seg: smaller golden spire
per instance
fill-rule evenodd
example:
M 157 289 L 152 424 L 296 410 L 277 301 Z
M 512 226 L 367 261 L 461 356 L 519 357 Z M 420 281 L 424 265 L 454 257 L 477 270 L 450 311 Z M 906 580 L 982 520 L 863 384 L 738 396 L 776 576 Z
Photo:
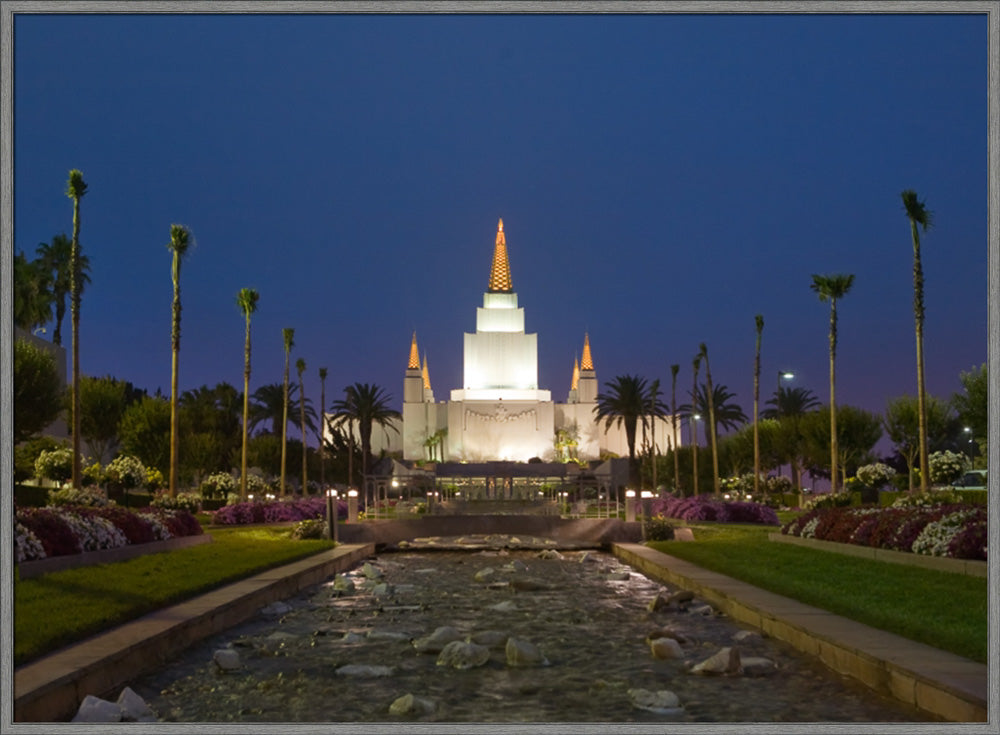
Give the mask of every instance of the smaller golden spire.
M 424 388 L 427 390 L 431 390 L 431 386 L 427 364 L 426 352 L 423 359 L 422 375 Z
M 589 341 L 589 335 L 585 332 L 585 338 L 580 366 L 580 370 L 588 370 L 593 371 L 594 367 L 591 352 Z
M 580 375 L 580 371 L 578 359 L 574 356 L 574 365 L 571 384 L 571 390 L 578 390 L 578 384 Z
M 512 283 L 503 228 L 502 217 L 498 223 L 498 228 L 495 243 L 495 250 L 489 282 L 488 291 L 494 293 L 498 292 L 507 293 L 512 292 Z
M 414 331 L 412 339 L 407 370 L 414 369 L 420 369 L 419 354 L 417 344 L 416 334 Z

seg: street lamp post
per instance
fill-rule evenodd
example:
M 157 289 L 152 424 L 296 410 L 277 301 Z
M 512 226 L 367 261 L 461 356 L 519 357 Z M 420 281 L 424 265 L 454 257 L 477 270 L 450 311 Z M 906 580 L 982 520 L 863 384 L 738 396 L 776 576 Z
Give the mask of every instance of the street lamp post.
M 335 489 L 328 489 L 326 492 L 328 535 L 336 544 L 338 541 L 338 535 L 337 510 L 336 506 L 338 493 Z
M 965 426 L 963 429 L 963 433 L 967 435 L 967 449 L 966 453 L 969 458 L 971 464 L 971 468 L 975 470 L 975 457 L 978 453 L 978 448 L 975 444 L 973 431 L 971 427 Z
M 776 416 L 780 416 L 781 412 L 780 401 L 780 396 L 781 380 L 791 380 L 796 376 L 793 372 L 785 370 L 779 370 L 777 374 L 777 387 L 775 401 L 776 402 L 775 409 Z

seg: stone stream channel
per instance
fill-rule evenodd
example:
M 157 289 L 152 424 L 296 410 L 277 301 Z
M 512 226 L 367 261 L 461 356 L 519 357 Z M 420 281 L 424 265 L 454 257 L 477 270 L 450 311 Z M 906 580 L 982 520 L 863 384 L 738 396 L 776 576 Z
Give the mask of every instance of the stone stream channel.
M 591 550 L 540 550 L 545 540 L 459 539 L 458 550 L 415 551 L 412 547 L 372 557 L 354 569 L 287 600 L 264 607 L 253 619 L 189 648 L 160 671 L 129 683 L 164 722 L 900 722 L 927 721 L 927 716 L 837 674 L 786 645 L 743 628 L 701 601 L 645 577 L 607 553 Z M 721 660 L 731 673 L 695 673 L 698 664 L 728 647 Z M 477 645 L 454 644 L 440 653 L 452 637 Z M 673 594 L 673 602 L 651 611 L 658 596 L 663 603 Z M 743 666 L 733 668 L 734 649 Z

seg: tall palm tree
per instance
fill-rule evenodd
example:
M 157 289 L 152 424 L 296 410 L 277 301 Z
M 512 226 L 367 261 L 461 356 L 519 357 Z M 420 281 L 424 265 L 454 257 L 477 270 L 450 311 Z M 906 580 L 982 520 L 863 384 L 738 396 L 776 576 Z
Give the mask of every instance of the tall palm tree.
M 689 426 L 691 435 L 692 455 L 693 496 L 695 497 L 699 494 L 698 481 L 698 466 L 697 457 L 698 441 L 696 425 L 696 414 L 693 405 L 698 387 L 698 374 L 700 367 L 700 356 L 696 355 L 693 361 L 692 409 L 689 413 Z
M 294 344 L 294 328 L 283 328 L 282 332 L 285 355 L 283 386 L 283 415 L 281 437 L 281 460 L 280 483 L 280 497 L 284 497 L 286 493 L 286 468 L 287 436 L 289 381 L 289 361 L 290 351 Z
M 762 417 L 766 419 L 780 419 L 781 423 L 787 427 L 789 434 L 788 457 L 791 469 L 793 483 L 797 492 L 800 485 L 800 463 L 801 447 L 803 439 L 800 429 L 801 418 L 810 411 L 819 407 L 820 403 L 811 390 L 804 388 L 785 388 L 778 386 L 774 397 L 769 399 L 766 404 L 775 406 L 762 412 Z
M 336 401 L 332 405 L 338 425 L 348 424 L 351 437 L 354 431 L 349 428 L 356 422 L 361 442 L 363 479 L 369 475 L 371 460 L 371 435 L 374 426 L 379 426 L 386 430 L 398 431 L 397 421 L 402 418 L 400 412 L 388 407 L 392 397 L 376 384 L 356 383 L 344 388 L 344 398 Z
M 905 211 L 910 224 L 914 258 L 913 270 L 914 290 L 914 304 L 917 368 L 918 388 L 919 451 L 921 492 L 927 493 L 929 472 L 928 465 L 927 415 L 926 404 L 923 347 L 924 301 L 923 287 L 924 283 L 920 250 L 919 225 L 926 232 L 932 223 L 932 215 L 923 202 L 919 201 L 917 193 L 912 190 L 904 190 L 901 195 Z
M 618 376 L 604 385 L 608 391 L 598 394 L 594 411 L 598 420 L 604 419 L 605 425 L 605 433 L 612 424 L 624 425 L 629 456 L 630 483 L 634 482 L 637 477 L 635 458 L 635 446 L 637 425 L 640 419 L 644 420 L 649 410 L 646 383 L 646 379 L 633 375 Z
M 837 301 L 845 296 L 853 285 L 854 275 L 850 274 L 818 275 L 813 273 L 811 289 L 817 293 L 821 302 L 825 302 L 829 300 L 831 305 L 829 339 L 830 361 L 830 419 L 831 427 L 830 431 L 831 451 L 831 493 L 837 493 L 837 468 L 838 446 L 836 424 L 835 381 L 835 366 L 837 339 L 837 314 L 836 307 Z
M 171 345 L 172 352 L 171 387 L 171 428 L 170 447 L 169 492 L 173 498 L 177 493 L 177 478 L 179 450 L 178 401 L 178 375 L 180 340 L 181 294 L 180 286 L 181 264 L 191 245 L 190 231 L 182 225 L 172 224 L 170 230 L 170 241 L 166 247 L 172 252 L 172 271 L 173 291 Z
M 326 367 L 319 367 L 319 375 L 321 382 L 320 427 L 319 433 L 320 449 L 320 484 L 321 488 L 325 489 L 325 446 L 326 424 L 325 385 L 325 381 L 328 375 L 328 371 Z
M 256 312 L 260 294 L 254 289 L 245 287 L 238 292 L 236 301 L 245 319 L 244 383 L 242 422 L 241 484 L 240 489 L 241 499 L 246 502 L 247 496 L 247 459 L 248 437 L 249 403 L 249 381 L 251 373 L 251 315 Z
M 48 323 L 52 318 L 52 309 L 51 276 L 40 259 L 29 261 L 23 252 L 19 251 L 14 255 L 13 266 L 13 321 L 16 326 L 26 331 L 32 331 Z
M 758 421 L 759 417 L 759 390 L 760 368 L 760 357 L 762 333 L 764 325 L 763 315 L 757 314 L 755 318 L 756 335 L 753 386 L 754 395 L 753 400 L 753 433 L 754 455 L 754 496 L 758 498 L 760 490 L 759 484 L 760 472 L 760 454 Z
M 712 388 L 712 403 L 714 410 L 714 420 L 717 435 L 720 427 L 726 430 L 732 430 L 750 421 L 740 405 L 733 400 L 737 396 L 724 384 L 714 384 Z M 698 386 L 694 404 L 686 403 L 678 407 L 682 414 L 693 413 L 699 414 L 703 417 L 708 414 L 709 399 L 707 393 L 707 386 L 703 384 Z M 711 442 L 711 430 L 706 421 L 704 432 L 707 444 Z
M 52 337 L 53 344 L 62 345 L 61 328 L 66 310 L 66 298 L 72 291 L 72 242 L 64 233 L 53 237 L 51 243 L 40 243 L 36 250 L 41 262 L 41 266 L 51 275 L 51 296 L 55 311 L 54 315 L 55 325 Z M 90 283 L 90 262 L 88 256 L 78 253 L 77 255 L 79 270 L 81 296 L 85 285 Z
M 700 343 L 700 354 L 705 363 L 706 371 L 706 393 L 708 401 L 709 419 L 710 437 L 713 465 L 713 482 L 714 492 L 716 496 L 721 495 L 718 463 L 717 440 L 717 430 L 715 419 L 714 392 L 713 392 L 709 361 L 707 351 L 707 347 L 705 343 Z
M 72 334 L 72 384 L 71 388 L 72 414 L 72 450 L 73 454 L 72 479 L 72 487 L 81 488 L 82 464 L 82 457 L 80 449 L 81 437 L 81 422 L 79 346 L 79 324 L 82 283 L 79 236 L 80 226 L 80 201 L 88 189 L 81 171 L 72 168 L 69 172 L 66 194 L 73 202 L 73 224 L 70 263 L 71 328 Z
M 650 384 L 646 401 L 648 414 L 643 420 L 644 426 L 648 423 L 650 427 L 651 441 L 651 459 L 652 491 L 656 493 L 657 483 L 657 472 L 655 427 L 656 419 L 665 416 L 667 407 L 660 399 L 660 379 L 654 379 Z
M 680 367 L 678 364 L 672 364 L 671 369 L 672 384 L 671 407 L 672 433 L 672 442 L 674 465 L 674 492 L 677 493 L 679 488 L 679 464 L 678 441 L 676 390 L 677 377 Z
M 283 384 L 279 382 L 259 386 L 251 396 L 251 401 L 249 409 L 249 430 L 251 434 L 260 427 L 264 426 L 264 431 L 276 436 L 281 434 L 282 421 L 285 416 L 285 393 Z M 288 411 L 293 415 L 299 411 L 298 386 L 293 383 L 288 387 Z M 306 419 L 307 428 L 315 429 L 315 411 L 310 400 L 306 399 L 305 403 Z
M 300 400 L 300 422 L 302 442 L 302 478 L 301 485 L 303 494 L 307 494 L 307 443 L 305 413 L 305 400 Z M 300 393 L 303 399 L 305 398 L 303 374 L 306 368 L 306 361 L 301 357 L 296 360 L 296 366 L 300 388 Z

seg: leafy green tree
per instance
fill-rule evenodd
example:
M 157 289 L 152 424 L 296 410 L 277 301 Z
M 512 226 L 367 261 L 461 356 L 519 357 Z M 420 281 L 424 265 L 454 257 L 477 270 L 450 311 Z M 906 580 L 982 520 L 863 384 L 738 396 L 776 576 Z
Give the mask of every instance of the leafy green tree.
M 50 353 L 24 339 L 16 339 L 14 347 L 13 374 L 13 441 L 15 445 L 36 435 L 58 418 L 63 406 L 63 389 L 54 358 Z
M 290 351 L 294 344 L 294 328 L 283 328 L 282 333 L 285 356 L 283 384 L 283 400 L 282 429 L 281 433 L 282 441 L 282 447 L 280 482 L 280 497 L 284 498 L 286 491 L 286 460 L 289 393 L 289 363 Z
M 240 496 L 245 501 L 247 497 L 247 452 L 249 408 L 249 383 L 251 372 L 251 316 L 256 312 L 260 294 L 252 288 L 243 288 L 238 292 L 236 302 L 245 319 L 244 379 L 242 422 L 241 475 L 240 490 Z
M 401 420 L 401 413 L 388 407 L 392 397 L 376 384 L 355 383 L 344 388 L 344 398 L 336 400 L 332 406 L 338 426 L 346 423 L 350 426 L 357 423 L 361 446 L 362 466 L 363 477 L 367 478 L 372 460 L 371 445 L 371 435 L 374 426 L 380 426 L 384 430 L 398 430 L 396 421 Z
M 52 303 L 49 275 L 39 260 L 29 261 L 22 251 L 15 254 L 13 264 L 13 321 L 16 326 L 29 332 L 44 325 L 51 319 Z
M 725 446 L 729 464 L 727 468 L 730 474 L 740 474 L 757 471 L 765 473 L 779 466 L 783 459 L 783 429 L 780 421 L 773 419 L 760 419 L 757 424 L 755 445 L 754 425 L 746 425 L 721 440 L 720 447 Z M 755 465 L 759 465 L 759 470 L 755 470 Z M 755 494 L 761 491 L 758 486 Z
M 905 190 L 901 194 L 905 212 L 910 224 L 914 258 L 913 267 L 914 291 L 914 305 L 918 388 L 917 394 L 919 406 L 919 443 L 918 447 L 921 473 L 921 492 L 927 492 L 929 476 L 926 397 L 924 367 L 923 340 L 923 328 L 925 316 L 924 291 L 924 281 L 920 248 L 919 226 L 925 233 L 932 223 L 932 215 L 923 202 L 919 201 L 917 193 L 912 190 Z
M 240 430 L 242 397 L 235 387 L 222 381 L 212 388 L 205 386 L 184 392 L 180 399 L 179 425 L 185 438 L 185 459 L 181 464 L 187 468 L 186 475 L 198 474 L 200 470 L 212 472 L 228 472 L 234 467 L 241 442 Z M 199 439 L 200 447 L 197 461 L 188 458 L 188 443 L 199 435 L 205 435 L 211 439 Z
M 178 387 L 181 313 L 181 291 L 180 286 L 181 264 L 191 246 L 192 241 L 189 230 L 182 225 L 172 224 L 170 230 L 170 241 L 166 247 L 172 252 L 172 271 L 173 291 L 171 345 L 172 358 L 171 377 L 171 396 L 170 405 L 171 413 L 170 436 L 169 493 L 171 497 L 175 497 L 177 492 L 177 477 L 179 461 L 179 441 L 178 408 L 179 391 Z
M 171 414 L 170 401 L 160 396 L 145 396 L 129 406 L 123 414 L 119 427 L 119 434 L 122 452 L 138 457 L 146 467 L 159 469 L 169 465 L 171 454 L 170 436 Z
M 825 406 L 802 417 L 801 424 L 804 438 L 805 460 L 812 474 L 824 475 L 831 470 L 830 458 L 826 456 L 831 440 L 829 426 L 835 425 L 838 431 L 837 444 L 838 451 L 836 471 L 840 473 L 842 481 L 856 473 L 858 467 L 873 462 L 875 458 L 873 450 L 883 433 L 881 419 L 878 415 L 850 405 L 843 405 L 836 408 L 837 418 L 835 424 L 829 420 L 830 406 Z M 831 491 L 834 482 L 831 477 Z
M 836 493 L 837 488 L 838 433 L 836 424 L 838 416 L 835 399 L 835 370 L 837 339 L 837 313 L 836 309 L 837 301 L 843 298 L 852 289 L 854 274 L 838 274 L 826 276 L 813 274 L 811 287 L 818 295 L 821 302 L 829 301 L 831 305 L 829 337 L 830 373 L 830 405 L 834 410 L 827 412 L 831 423 L 829 432 L 830 442 L 831 470 L 831 492 Z
M 605 433 L 613 424 L 620 426 L 624 425 L 629 456 L 630 482 L 634 482 L 638 478 L 635 453 L 636 432 L 639 421 L 644 420 L 649 411 L 647 383 L 644 378 L 634 375 L 616 376 L 612 381 L 605 383 L 606 391 L 598 394 L 594 410 L 598 421 L 604 420 Z
M 305 408 L 305 400 L 300 401 L 300 417 L 301 431 L 302 453 L 302 464 L 301 485 L 303 494 L 308 493 L 307 478 L 307 450 Z M 303 397 L 305 396 L 303 375 L 306 369 L 306 361 L 301 357 L 296 360 L 296 368 L 299 381 L 300 393 Z
M 762 412 L 762 416 L 767 419 L 779 419 L 781 427 L 779 434 L 784 461 L 790 465 L 793 485 L 797 491 L 801 486 L 801 463 L 803 438 L 800 426 L 801 417 L 810 411 L 819 407 L 820 403 L 811 390 L 804 388 L 788 388 L 780 387 L 775 391 L 775 396 L 766 402 L 773 407 Z
M 915 491 L 914 466 L 919 460 L 919 448 L 921 439 L 920 424 L 920 403 L 917 397 L 905 395 L 889 400 L 883 422 L 886 433 L 905 462 L 909 477 L 909 492 Z M 954 448 L 961 430 L 960 422 L 948 403 L 929 394 L 924 401 L 925 435 L 930 451 L 939 451 Z
M 118 441 L 118 430 L 120 422 L 130 402 L 129 384 L 109 376 L 98 378 L 83 376 L 80 384 L 81 406 L 81 431 L 90 455 L 102 464 L 110 460 L 109 452 Z
M 72 242 L 64 233 L 53 237 L 51 243 L 40 243 L 36 250 L 40 263 L 49 276 L 51 287 L 51 297 L 55 312 L 55 325 L 52 338 L 53 344 L 62 345 L 61 329 L 66 310 L 66 300 L 71 291 L 72 249 Z M 90 283 L 90 261 L 88 255 L 78 254 L 81 296 L 86 284 Z
M 73 408 L 72 444 L 73 458 L 72 487 L 78 489 L 82 488 L 82 457 L 80 449 L 81 429 L 80 391 L 79 332 L 80 308 L 83 280 L 79 237 L 80 227 L 80 201 L 87 191 L 87 186 L 80 171 L 76 169 L 69 170 L 66 194 L 73 202 L 73 221 L 70 266 L 71 328 L 72 333 L 71 370 L 71 404 Z
M 962 426 L 971 428 L 972 437 L 978 444 L 979 454 L 986 455 L 989 430 L 988 411 L 989 400 L 988 369 L 987 364 L 983 363 L 980 367 L 973 367 L 967 372 L 961 372 L 960 379 L 965 393 L 957 393 L 952 396 L 951 402 L 957 413 Z

